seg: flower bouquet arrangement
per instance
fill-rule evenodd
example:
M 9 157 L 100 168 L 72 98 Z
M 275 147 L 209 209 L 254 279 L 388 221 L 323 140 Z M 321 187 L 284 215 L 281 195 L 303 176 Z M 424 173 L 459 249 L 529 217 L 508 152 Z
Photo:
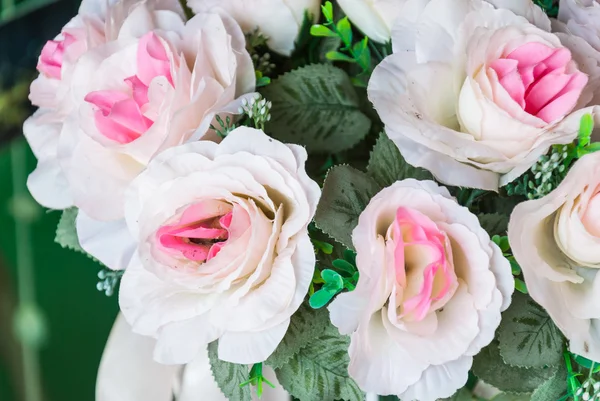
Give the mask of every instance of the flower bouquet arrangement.
M 24 133 L 39 163 L 26 182 L 34 198 L 46 208 L 63 210 L 55 241 L 100 262 L 98 290 L 118 296 L 121 311 L 108 341 L 98 374 L 97 401 L 286 400 L 314 401 L 396 399 L 405 401 L 464 400 L 600 400 L 600 238 L 600 147 L 593 127 L 600 122 L 600 3 L 596 0 L 356 0 L 188 0 L 83 0 L 78 14 L 42 50 L 29 99 L 40 108 L 25 122 Z

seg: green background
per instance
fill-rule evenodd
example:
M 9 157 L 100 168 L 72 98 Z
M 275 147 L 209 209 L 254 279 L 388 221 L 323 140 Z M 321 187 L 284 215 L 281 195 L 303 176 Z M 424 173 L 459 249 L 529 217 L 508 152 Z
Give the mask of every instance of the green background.
M 46 319 L 48 338 L 40 352 L 40 371 L 45 401 L 93 401 L 96 372 L 104 345 L 118 310 L 117 295 L 108 297 L 96 290 L 97 276 L 100 266 L 83 255 L 62 248 L 54 242 L 55 228 L 61 213 L 43 211 L 39 219 L 30 226 L 35 270 L 35 294 Z M 9 208 L 9 202 L 12 196 L 11 161 L 10 145 L 0 147 L 0 331 L 0 401 L 20 401 L 18 386 L 14 382 L 19 379 L 19 367 L 9 362 L 20 352 L 10 327 L 16 303 L 18 274 L 16 264 L 15 224 Z M 35 167 L 35 157 L 28 151 L 28 173 Z

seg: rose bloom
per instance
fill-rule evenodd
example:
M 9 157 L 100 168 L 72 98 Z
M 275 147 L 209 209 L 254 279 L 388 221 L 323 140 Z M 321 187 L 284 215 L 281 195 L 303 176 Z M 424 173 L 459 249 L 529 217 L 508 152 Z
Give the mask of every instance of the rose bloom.
M 72 97 L 79 100 L 79 107 L 68 116 L 61 129 L 57 151 L 57 155 L 64 181 L 74 205 L 79 208 L 78 232 L 83 248 L 112 269 L 123 269 L 130 260 L 119 251 L 107 254 L 102 252 L 108 240 L 117 248 L 127 245 L 123 206 L 125 189 L 155 155 L 167 148 L 198 139 L 218 139 L 209 126 L 217 113 L 236 113 L 241 100 L 239 96 L 254 90 L 255 76 L 251 59 L 245 48 L 244 36 L 239 27 L 230 17 L 213 14 L 198 14 L 186 23 L 174 14 L 161 15 L 162 29 L 148 30 L 137 19 L 144 21 L 147 15 L 140 10 L 140 15 L 133 11 L 123 25 L 139 30 L 140 36 L 120 34 L 117 39 L 87 52 L 77 62 L 72 73 Z
M 511 217 L 508 233 L 512 251 L 523 272 L 529 293 L 533 299 L 546 309 L 556 324 L 569 340 L 571 351 L 596 361 L 600 360 L 600 278 L 597 274 L 600 267 L 600 153 L 594 153 L 583 157 L 575 163 L 562 183 L 552 192 L 543 198 L 522 203 L 515 208 Z
M 559 8 L 558 23 L 554 26 L 563 32 L 570 32 L 575 35 L 580 36 L 596 49 L 600 51 L 600 2 L 597 0 L 561 0 Z
M 581 116 L 591 110 L 588 106 L 600 83 L 600 54 L 581 38 L 564 33 L 550 34 L 550 22 L 541 9 L 528 0 L 495 0 L 493 5 L 483 0 L 431 1 L 408 0 L 396 22 L 392 35 L 394 54 L 383 60 L 374 71 L 368 86 L 369 96 L 385 125 L 389 136 L 397 145 L 409 163 L 430 170 L 438 180 L 447 184 L 493 190 L 510 182 L 523 173 L 553 144 L 570 143 L 577 135 Z
M 160 364 L 151 359 L 156 340 L 135 334 L 122 315 L 118 315 L 106 345 L 99 368 L 96 389 L 96 401 L 173 401 L 196 401 L 200 398 L 206 401 L 227 401 L 214 379 L 211 370 L 207 351 L 204 347 L 193 361 L 185 365 L 173 366 Z M 273 369 L 265 365 L 262 371 L 267 379 L 276 386 L 274 389 L 267 385 L 263 387 L 264 392 L 261 401 L 291 401 L 291 398 L 278 382 Z M 252 401 L 258 401 L 256 394 L 252 390 Z
M 552 26 L 554 31 L 578 36 L 582 38 L 596 50 L 600 52 L 600 2 L 597 0 L 561 0 L 559 9 L 558 20 L 552 20 Z M 600 103 L 600 91 L 596 91 L 595 96 L 592 102 L 594 105 Z
M 188 6 L 196 13 L 218 10 L 232 16 L 240 25 L 245 33 L 252 33 L 257 29 L 268 38 L 267 43 L 268 47 L 275 52 L 286 56 L 290 55 L 294 49 L 296 40 L 304 21 L 306 13 L 312 18 L 313 22 L 317 22 L 320 15 L 320 0 L 187 0 Z
M 73 70 L 79 58 L 89 50 L 116 39 L 119 35 L 126 37 L 139 35 L 145 29 L 159 28 L 166 29 L 168 20 L 183 18 L 183 12 L 178 1 L 167 0 L 139 2 L 132 0 L 106 2 L 94 0 L 83 0 L 78 14 L 64 27 L 56 38 L 47 42 L 44 46 L 38 61 L 37 68 L 40 74 L 31 86 L 30 99 L 33 105 L 40 107 L 23 125 L 24 134 L 38 160 L 38 167 L 28 178 L 28 188 L 37 201 L 48 208 L 63 209 L 73 205 L 73 201 L 68 189 L 68 184 L 60 167 L 57 157 L 58 140 L 64 121 L 76 104 L 71 93 L 71 85 L 81 84 L 73 81 Z
M 370 39 L 379 43 L 385 43 L 390 41 L 392 28 L 394 22 L 406 0 L 338 0 L 338 3 L 344 12 L 352 22 L 355 25 Z
M 466 383 L 474 355 L 491 342 L 501 319 L 501 312 L 509 306 L 514 285 L 510 265 L 471 212 L 457 203 L 447 190 L 431 181 L 419 181 L 408 179 L 394 184 L 375 195 L 361 215 L 352 236 L 360 279 L 354 291 L 339 295 L 329 307 L 331 320 L 342 334 L 351 334 L 349 373 L 363 390 L 384 395 L 395 395 L 404 400 L 432 401 L 450 396 Z
M 320 195 L 320 188 L 305 172 L 306 151 L 300 146 L 283 144 L 268 137 L 261 131 L 241 126 L 233 131 L 219 144 L 209 141 L 193 142 L 166 150 L 151 161 L 146 170 L 133 181 L 126 194 L 125 215 L 130 235 L 136 251 L 122 278 L 119 297 L 121 310 L 135 333 L 157 338 L 154 357 L 160 363 L 177 364 L 189 362 L 209 343 L 219 338 L 219 359 L 243 364 L 262 362 L 275 350 L 288 328 L 291 315 L 298 309 L 308 290 L 314 272 L 315 256 L 307 228 L 314 214 Z M 111 240 L 103 237 L 106 245 L 93 256 L 120 253 L 110 244 Z M 122 254 L 107 257 L 125 258 Z

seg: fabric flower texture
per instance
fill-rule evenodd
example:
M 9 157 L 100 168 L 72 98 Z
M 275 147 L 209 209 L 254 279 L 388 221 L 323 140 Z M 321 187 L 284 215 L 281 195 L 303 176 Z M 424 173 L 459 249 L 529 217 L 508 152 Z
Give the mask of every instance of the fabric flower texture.
M 152 358 L 153 349 L 156 343 L 154 339 L 134 334 L 122 315 L 118 315 L 106 345 L 99 368 L 96 389 L 96 401 L 172 401 L 175 397 L 176 401 L 197 401 L 199 397 L 206 401 L 227 401 L 214 379 L 211 370 L 207 350 L 203 349 L 190 364 L 179 366 L 172 366 L 156 363 Z M 274 370 L 264 364 L 264 373 L 268 380 L 276 386 L 274 389 L 265 384 L 261 401 L 291 401 L 291 397 L 285 391 L 278 382 Z M 252 401 L 260 400 L 253 391 Z
M 529 293 L 533 299 L 546 309 L 556 324 L 569 340 L 570 348 L 572 352 L 593 360 L 600 360 L 600 303 L 598 299 L 600 278 L 597 274 L 600 263 L 600 153 L 592 153 L 577 161 L 561 184 L 550 194 L 540 199 L 525 202 L 518 205 L 511 216 L 509 227 L 509 240 L 514 256 L 522 269 Z
M 40 108 L 24 123 L 24 133 L 38 161 L 37 169 L 29 176 L 28 183 L 29 189 L 38 202 L 47 207 L 55 209 L 63 209 L 73 205 L 73 201 L 68 189 L 68 184 L 61 169 L 57 154 L 58 143 L 63 124 L 69 113 L 77 107 L 77 101 L 72 95 L 72 87 L 86 82 L 74 76 L 75 65 L 86 52 L 121 37 L 139 36 L 146 29 L 168 29 L 171 20 L 181 20 L 184 12 L 177 1 L 166 0 L 137 2 L 132 0 L 112 1 L 84 0 L 80 6 L 79 13 L 64 27 L 59 35 L 45 44 L 38 61 L 37 68 L 40 73 L 31 86 L 30 99 L 33 105 Z
M 591 46 L 600 52 L 600 2 L 597 0 L 561 0 L 559 8 L 558 21 L 553 21 L 555 29 L 562 32 L 570 32 L 575 35 L 579 36 L 586 40 Z
M 121 310 L 135 333 L 158 338 L 154 357 L 160 363 L 177 364 L 190 362 L 209 342 L 219 339 L 219 359 L 246 364 L 264 361 L 275 349 L 287 331 L 291 315 L 297 310 L 307 293 L 314 272 L 315 258 L 307 227 L 313 216 L 320 196 L 320 187 L 306 175 L 304 168 L 307 155 L 301 146 L 282 144 L 251 128 L 241 127 L 231 132 L 219 145 L 209 141 L 194 142 L 167 150 L 151 161 L 147 168 L 132 184 L 126 195 L 126 219 L 131 234 L 137 243 L 137 253 L 123 275 L 120 291 Z
M 406 0 L 337 0 L 340 6 L 351 21 L 370 39 L 380 43 L 390 42 L 392 26 Z
M 530 168 L 532 164 L 554 144 L 570 143 L 576 137 L 581 116 L 592 111 L 589 105 L 600 84 L 600 54 L 580 37 L 562 33 L 550 34 L 550 22 L 541 9 L 528 0 L 511 1 L 503 0 L 461 0 L 449 2 L 442 0 L 408 0 L 395 24 L 392 36 L 394 54 L 388 57 L 375 69 L 368 87 L 369 96 L 385 125 L 388 135 L 397 145 L 409 163 L 430 170 L 438 180 L 447 184 L 493 190 L 510 182 Z
M 289 56 L 294 49 L 296 40 L 307 15 L 315 22 L 318 20 L 321 1 L 317 0 L 188 0 L 187 4 L 194 12 L 199 13 L 219 10 L 232 16 L 240 25 L 245 33 L 253 33 L 256 29 L 267 38 L 267 44 L 270 49 L 282 55 Z
M 450 396 L 466 383 L 474 355 L 491 342 L 501 319 L 500 313 L 509 306 L 514 284 L 509 263 L 480 225 L 477 217 L 456 202 L 445 189 L 432 182 L 407 179 L 382 190 L 372 199 L 360 217 L 352 236 L 360 278 L 355 291 L 339 295 L 329 308 L 332 323 L 344 334 L 351 334 L 349 373 L 364 391 L 385 395 L 395 395 L 404 400 L 430 401 Z
M 179 18 L 167 18 L 168 30 L 153 30 L 146 32 L 138 38 L 124 37 L 88 52 L 78 62 L 73 72 L 75 84 L 72 89 L 76 98 L 81 100 L 78 110 L 66 121 L 61 133 L 58 150 L 61 166 L 66 176 L 74 203 L 83 213 L 98 221 L 111 221 L 123 218 L 123 200 L 125 189 L 155 155 L 165 149 L 192 140 L 204 139 L 215 114 L 228 111 L 235 112 L 239 106 L 235 98 L 254 89 L 254 73 L 250 56 L 245 50 L 244 36 L 235 22 L 228 17 L 211 14 L 198 14 L 186 23 Z

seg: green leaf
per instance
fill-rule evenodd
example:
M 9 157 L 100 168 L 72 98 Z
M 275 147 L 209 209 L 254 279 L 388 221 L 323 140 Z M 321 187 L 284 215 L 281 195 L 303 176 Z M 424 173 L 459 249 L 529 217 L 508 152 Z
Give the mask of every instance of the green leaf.
M 499 352 L 498 341 L 495 340 L 475 356 L 472 369 L 475 375 L 487 383 L 497 388 L 502 391 L 520 394 L 530 393 L 537 389 L 556 373 L 556 368 L 551 367 L 545 368 L 525 368 L 512 366 L 505 364 Z
M 274 368 L 280 368 L 287 364 L 289 360 L 303 348 L 323 334 L 329 324 L 329 315 L 327 310 L 315 310 L 303 304 L 291 318 L 290 325 L 283 339 L 273 354 L 266 360 L 266 364 Z
M 368 37 L 364 37 L 362 41 L 355 43 L 353 47 L 354 56 L 358 62 L 364 69 L 368 69 L 371 65 L 371 56 L 370 49 L 366 46 L 368 46 Z
M 320 37 L 337 37 L 336 33 L 332 31 L 327 27 L 323 25 L 317 24 L 311 26 L 310 30 L 310 34 L 313 36 Z
M 321 64 L 314 64 L 294 70 L 272 81 L 271 84 L 261 90 L 264 97 L 272 102 L 272 119 L 266 126 L 267 133 L 281 141 L 305 145 L 309 152 L 334 153 L 350 148 L 367 135 L 371 126 L 371 121 L 360 109 L 360 100 L 346 72 L 331 65 Z
M 528 291 L 525 282 L 519 278 L 515 278 L 515 289 L 519 292 L 523 294 L 528 294 Z
M 521 270 L 520 266 L 514 257 L 515 256 L 511 256 L 507 258 L 511 266 L 512 274 L 515 275 L 519 275 L 521 274 Z
M 330 169 L 325 180 L 321 197 L 315 217 L 315 223 L 321 230 L 350 249 L 354 249 L 351 238 L 352 231 L 357 225 L 359 216 L 373 196 L 381 189 L 374 180 L 364 173 L 346 165 L 339 165 Z
M 337 289 L 343 287 L 343 280 L 341 276 L 336 272 L 332 270 L 328 269 L 326 269 L 321 272 L 321 275 L 323 279 L 326 283 L 330 283 L 334 285 L 333 287 Z
M 318 48 L 318 61 L 321 63 L 331 63 L 332 61 L 327 58 L 327 54 L 332 51 L 337 51 L 340 47 L 341 43 L 341 39 L 337 35 L 334 37 L 325 37 L 321 39 Z
M 432 179 L 431 173 L 423 169 L 413 167 L 405 161 L 397 147 L 388 137 L 385 132 L 382 132 L 371 152 L 369 162 L 367 168 L 367 173 L 382 187 L 386 187 L 391 185 L 397 181 L 409 178 L 414 178 L 420 180 Z
M 326 1 L 324 5 L 321 7 L 322 11 L 323 14 L 327 21 L 332 21 L 333 19 L 333 6 L 331 2 L 330 1 Z
M 560 364 L 556 374 L 532 393 L 530 401 L 549 401 L 560 400 L 567 392 L 567 370 L 564 364 Z
M 582 356 L 577 355 L 573 354 L 575 362 L 579 365 L 587 369 L 592 369 L 592 365 L 594 368 L 594 373 L 597 373 L 600 369 L 600 363 L 596 362 L 593 361 Z
M 256 83 L 256 87 L 262 87 L 266 86 L 270 84 L 271 80 L 269 77 L 261 76 L 262 77 L 257 77 Z
M 356 266 L 356 252 L 352 250 L 348 249 L 345 249 L 343 253 L 344 260 L 348 261 L 351 265 Z
M 452 396 L 448 398 L 437 400 L 440 401 L 475 401 L 476 399 L 468 389 L 464 388 L 462 388 L 456 393 Z
M 321 335 L 314 338 L 283 366 L 275 370 L 279 382 L 285 390 L 300 401 L 332 401 L 336 400 L 353 401 L 363 401 L 365 396 L 354 381 L 349 376 L 348 371 L 349 357 L 347 352 L 349 345 L 349 337 L 340 335 L 335 327 L 329 325 Z
M 579 145 L 582 146 L 587 146 L 589 143 L 591 134 L 594 128 L 594 120 L 591 114 L 584 114 L 581 119 L 579 131 L 578 135 Z
M 332 263 L 335 268 L 348 273 L 352 275 L 357 271 L 356 267 L 347 261 L 342 259 L 337 259 L 332 262 Z
M 241 365 L 223 361 L 218 359 L 218 342 L 214 341 L 208 345 L 208 353 L 213 377 L 221 390 L 228 400 L 233 401 L 252 401 L 250 386 L 240 387 L 240 384 L 246 382 L 249 377 L 249 367 L 246 365 Z
M 322 288 L 314 293 L 309 299 L 309 305 L 314 309 L 320 309 L 327 305 L 336 294 L 336 292 L 333 292 L 325 288 Z
M 86 252 L 81 248 L 76 231 L 76 218 L 79 210 L 74 206 L 63 211 L 56 230 L 55 242 L 59 244 L 64 248 L 66 248 L 83 253 Z
M 528 296 L 517 292 L 513 296 L 510 307 L 504 313 L 498 331 L 499 349 L 503 359 L 508 364 L 521 367 L 533 367 L 556 366 L 562 363 L 563 339 L 560 332 L 544 309 L 535 302 Z
M 487 231 L 490 236 L 497 235 L 503 236 L 506 235 L 508 225 L 509 217 L 506 215 L 495 213 L 490 213 L 486 214 L 482 214 L 478 215 L 479 220 L 482 227 Z
M 492 398 L 491 401 L 529 401 L 530 399 L 530 395 L 528 394 L 519 395 L 517 394 L 512 394 L 502 393 Z
M 326 54 L 326 58 L 329 60 L 334 61 L 343 61 L 353 63 L 357 61 L 353 58 L 345 54 L 341 53 L 337 51 L 331 51 Z
M 338 21 L 336 27 L 339 35 L 346 46 L 350 46 L 352 42 L 352 30 L 348 17 L 345 17 Z

